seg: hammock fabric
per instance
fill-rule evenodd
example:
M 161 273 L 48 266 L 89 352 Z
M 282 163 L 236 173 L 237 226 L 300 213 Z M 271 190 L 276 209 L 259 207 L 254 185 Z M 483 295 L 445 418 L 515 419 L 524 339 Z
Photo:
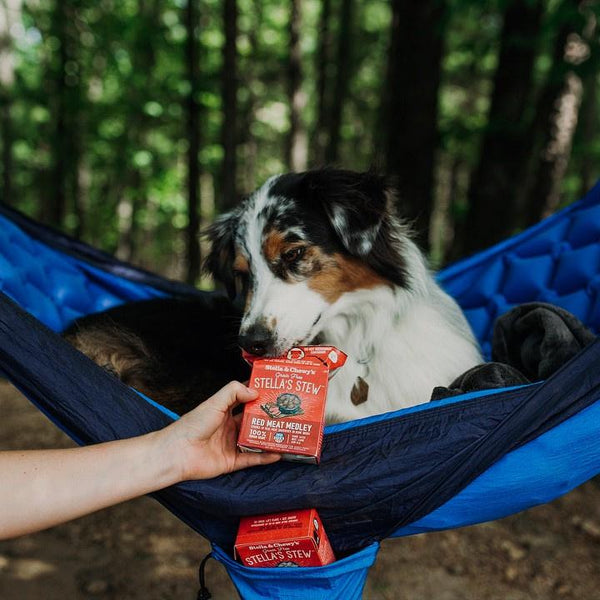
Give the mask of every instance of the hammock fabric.
M 327 428 L 320 466 L 284 463 L 247 470 L 206 481 L 186 482 L 153 494 L 156 499 L 213 543 L 215 558 L 224 563 L 243 598 L 259 598 L 359 598 L 381 539 L 466 525 L 499 518 L 558 497 L 600 472 L 600 342 L 592 343 L 547 381 L 521 387 L 473 393 Z M 114 379 L 56 335 L 75 318 L 125 302 L 167 296 L 193 296 L 205 305 L 208 320 L 219 297 L 144 272 L 36 223 L 2 205 L 0 217 L 0 369 L 41 410 L 78 443 L 85 444 L 138 435 L 165 426 L 177 416 Z M 596 332 L 600 323 L 600 188 L 598 184 L 584 199 L 525 232 L 440 273 L 440 282 L 458 299 L 484 348 L 488 352 L 494 318 L 517 304 L 532 301 L 552 302 L 572 312 Z M 303 508 L 317 507 L 340 560 L 326 567 L 307 569 L 248 569 L 234 562 L 229 555 L 240 516 Z

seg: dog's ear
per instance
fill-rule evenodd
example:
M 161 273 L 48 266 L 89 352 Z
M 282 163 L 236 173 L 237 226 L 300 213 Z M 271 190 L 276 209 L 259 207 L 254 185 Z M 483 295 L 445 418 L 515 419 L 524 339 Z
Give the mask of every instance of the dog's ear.
M 233 268 L 235 253 L 234 239 L 237 222 L 237 214 L 233 211 L 219 216 L 204 232 L 210 243 L 210 250 L 204 261 L 203 266 L 204 271 L 212 275 L 214 279 L 223 283 L 230 298 L 236 297 L 236 289 Z
M 379 175 L 373 170 L 363 173 L 331 169 L 326 169 L 317 173 L 316 181 L 307 185 L 320 191 L 311 194 L 313 200 L 317 197 L 342 245 L 352 255 L 362 260 L 376 272 L 397 285 L 408 287 L 408 261 L 418 264 L 418 252 L 410 240 L 410 228 L 397 217 L 395 206 L 396 196 L 396 187 L 392 179 Z
M 347 251 L 352 255 L 363 258 L 369 255 L 380 232 L 392 195 L 392 188 L 388 180 L 372 171 L 362 173 L 333 169 L 327 169 L 320 172 L 313 184 L 323 208 L 336 234 Z

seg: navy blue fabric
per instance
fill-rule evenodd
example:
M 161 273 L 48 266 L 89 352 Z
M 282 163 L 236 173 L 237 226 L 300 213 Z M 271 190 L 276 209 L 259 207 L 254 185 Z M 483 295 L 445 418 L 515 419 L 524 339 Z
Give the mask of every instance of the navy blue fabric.
M 50 418 L 78 442 L 85 444 L 134 436 L 144 431 L 152 431 L 164 426 L 171 421 L 162 411 L 149 405 L 140 395 L 111 376 L 24 310 L 4 294 L 0 294 L 0 366 L 3 373 Z
M 333 544 L 338 552 L 352 551 L 385 537 L 402 525 L 415 520 L 440 506 L 501 456 L 600 398 L 600 370 L 590 368 L 600 360 L 600 341 L 587 349 L 572 363 L 543 384 L 474 399 L 437 406 L 327 434 L 321 466 L 278 464 L 236 473 L 207 481 L 187 482 L 156 494 L 157 498 L 197 530 L 222 547 L 231 547 L 239 516 L 314 506 L 323 518 Z M 0 367 L 40 408 L 84 444 L 135 435 L 151 431 L 171 422 L 167 415 L 147 403 L 140 396 L 103 371 L 4 296 L 0 298 Z
M 426 405 L 327 429 L 321 466 L 278 464 L 228 475 L 209 481 L 184 483 L 154 494 L 157 499 L 194 528 L 223 548 L 231 547 L 239 516 L 312 506 L 319 510 L 336 551 L 343 553 L 364 547 L 404 528 L 443 507 L 498 460 L 525 446 L 593 404 L 600 398 L 600 346 L 596 342 L 553 377 L 541 384 Z M 166 413 L 102 371 L 5 296 L 0 296 L 0 368 L 33 402 L 81 444 L 137 435 L 160 427 L 172 421 Z M 49 307 L 69 295 L 69 289 L 61 288 L 60 278 L 45 276 L 60 259 L 76 270 L 77 289 L 93 299 L 80 302 L 77 312 L 99 310 L 92 297 L 108 292 L 112 301 L 170 293 L 167 288 L 154 288 L 143 272 L 134 270 L 130 280 L 127 266 L 104 255 L 98 260 L 94 251 L 53 232 L 26 222 L 27 230 L 5 218 L 0 220 L 0 233 L 9 229 L 8 241 L 19 239 L 19 249 L 31 246 L 37 258 L 33 277 L 22 252 L 13 252 L 14 243 L 0 244 L 0 284 L 21 305 L 20 293 L 35 280 L 34 293 L 25 293 L 23 305 L 33 314 L 49 315 L 47 324 L 54 329 L 69 316 L 59 311 L 40 310 L 35 301 Z M 466 302 L 469 316 L 488 315 L 509 304 L 503 293 L 513 299 L 536 300 L 546 284 L 532 283 L 525 277 L 531 270 L 516 264 L 532 257 L 521 254 L 517 238 L 445 272 L 441 280 Z M 581 266 L 582 256 L 571 254 L 586 246 L 594 257 L 593 237 L 585 226 L 600 201 L 599 186 L 586 200 L 541 230 L 543 238 L 548 231 L 561 233 L 551 241 L 539 242 L 535 235 L 522 240 L 526 247 L 549 250 L 552 264 L 563 267 L 547 269 L 543 280 L 564 292 L 561 300 L 588 295 L 584 318 L 600 313 L 596 308 L 597 261 Z M 570 235 L 577 230 L 587 243 L 580 245 Z M 212 294 L 200 294 L 209 312 Z M 574 271 L 572 283 L 563 270 L 569 265 Z M 543 253 L 534 257 L 537 265 L 544 263 Z M 600 472 L 600 456 L 595 456 L 595 469 Z M 478 330 L 484 340 L 488 324 Z M 479 506 L 471 507 L 475 523 Z M 518 279 L 523 278 L 523 291 L 519 291 Z M 174 293 L 188 293 L 179 285 Z M 74 296 L 69 302 L 76 304 L 81 300 Z M 529 495 L 538 498 L 538 489 Z M 581 210 L 587 219 L 577 217 Z M 592 283 L 582 284 L 587 276 Z

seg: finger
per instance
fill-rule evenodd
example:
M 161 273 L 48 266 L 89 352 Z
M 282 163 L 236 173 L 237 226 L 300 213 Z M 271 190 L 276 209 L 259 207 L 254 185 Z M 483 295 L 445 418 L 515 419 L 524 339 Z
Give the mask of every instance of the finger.
M 256 399 L 259 393 L 236 381 L 232 381 L 206 401 L 215 408 L 226 413 L 239 403 L 247 402 Z
M 233 470 L 235 471 L 246 468 L 256 466 L 270 464 L 277 462 L 281 459 L 281 455 L 274 453 L 239 453 L 236 459 L 236 462 Z
M 243 384 L 238 384 L 241 386 L 241 390 L 237 394 L 237 400 L 242 403 L 245 403 L 254 400 L 256 400 L 259 395 L 258 391 L 256 389 L 250 388 Z

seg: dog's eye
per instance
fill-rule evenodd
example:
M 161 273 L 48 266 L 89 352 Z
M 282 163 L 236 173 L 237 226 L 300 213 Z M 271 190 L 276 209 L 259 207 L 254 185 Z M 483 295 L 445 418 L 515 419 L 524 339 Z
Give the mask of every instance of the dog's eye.
M 305 252 L 305 247 L 297 246 L 286 251 L 282 253 L 281 257 L 286 264 L 291 265 L 299 261 L 303 256 Z

